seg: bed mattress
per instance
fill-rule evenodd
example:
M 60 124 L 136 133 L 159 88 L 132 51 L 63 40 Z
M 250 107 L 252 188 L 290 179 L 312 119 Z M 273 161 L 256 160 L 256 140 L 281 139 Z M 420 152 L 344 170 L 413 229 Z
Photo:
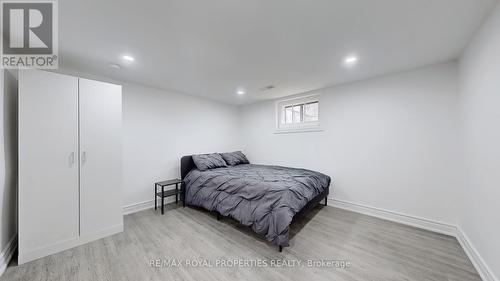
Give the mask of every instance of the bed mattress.
M 321 173 L 309 170 L 275 166 L 247 164 L 238 165 L 201 171 L 196 169 L 189 172 L 184 179 L 186 190 L 186 204 L 202 207 L 210 211 L 218 211 L 221 215 L 232 217 L 244 225 L 249 226 L 258 234 L 264 235 L 266 239 L 279 246 L 288 246 L 289 238 L 289 226 L 295 214 L 299 212 L 308 202 L 329 188 L 331 178 Z

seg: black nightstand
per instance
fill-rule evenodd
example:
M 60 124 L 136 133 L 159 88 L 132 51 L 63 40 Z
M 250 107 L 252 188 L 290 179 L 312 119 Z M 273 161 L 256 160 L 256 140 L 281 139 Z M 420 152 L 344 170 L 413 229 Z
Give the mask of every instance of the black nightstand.
M 155 209 L 156 211 L 157 207 L 157 201 L 158 197 L 161 198 L 161 210 L 162 216 L 164 213 L 164 199 L 165 197 L 174 196 L 175 194 L 175 199 L 176 205 L 178 202 L 178 195 L 182 192 L 179 188 L 179 184 L 181 184 L 183 180 L 177 179 L 173 179 L 155 183 L 154 189 Z M 175 189 L 165 190 L 166 185 L 167 186 L 174 185 L 175 183 Z M 162 187 L 160 191 L 159 192 L 158 187 Z

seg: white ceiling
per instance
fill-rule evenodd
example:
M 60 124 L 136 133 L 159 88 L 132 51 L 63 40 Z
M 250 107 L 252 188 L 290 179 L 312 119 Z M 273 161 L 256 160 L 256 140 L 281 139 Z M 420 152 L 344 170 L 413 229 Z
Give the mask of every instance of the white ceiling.
M 234 104 L 246 104 L 260 100 L 301 93 L 334 85 L 453 59 L 458 57 L 482 21 L 497 2 L 496 0 L 223 0 L 167 0 L 159 1 L 117 0 L 59 0 L 60 67 L 65 69 L 103 76 L 204 97 Z M 360 62 L 355 68 L 346 69 L 342 64 L 343 57 L 350 54 L 358 54 Z M 137 60 L 132 63 L 123 63 L 122 54 L 132 54 Z M 237 87 L 244 87 L 248 93 L 240 97 L 235 94 Z M 110 69 L 107 65 L 114 62 L 124 66 L 121 70 Z M 275 89 L 265 92 L 258 91 L 266 85 L 275 85 Z

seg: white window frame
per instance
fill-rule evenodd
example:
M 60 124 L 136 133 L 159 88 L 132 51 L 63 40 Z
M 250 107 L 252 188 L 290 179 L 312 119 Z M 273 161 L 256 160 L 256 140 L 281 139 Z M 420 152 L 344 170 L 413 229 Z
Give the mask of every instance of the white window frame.
M 276 133 L 290 133 L 301 132 L 322 131 L 320 126 L 321 106 L 320 98 L 319 94 L 297 97 L 286 99 L 278 100 L 276 103 Z M 284 111 L 286 107 L 294 106 L 299 105 L 303 105 L 314 102 L 318 102 L 318 121 L 314 121 L 295 123 L 291 123 L 289 124 L 285 123 L 285 115 Z M 301 118 L 304 118 L 304 114 L 305 113 L 301 112 Z M 303 107 L 301 109 L 303 112 Z

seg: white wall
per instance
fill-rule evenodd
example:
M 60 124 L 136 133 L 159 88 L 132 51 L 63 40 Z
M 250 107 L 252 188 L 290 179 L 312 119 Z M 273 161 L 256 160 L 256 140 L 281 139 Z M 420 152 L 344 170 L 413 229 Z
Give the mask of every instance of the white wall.
M 123 89 L 123 124 L 124 128 L 123 145 L 123 190 L 125 206 L 153 200 L 153 182 L 173 178 L 180 177 L 180 156 L 198 153 L 221 152 L 242 149 L 239 145 L 239 116 L 237 107 L 190 96 L 163 91 L 136 85 L 124 84 Z
M 9 254 L 7 248 L 8 244 L 17 232 L 17 79 L 10 72 L 0 69 L 0 170 L 0 274 L 2 273 L 4 264 L 4 255 Z
M 458 130 L 458 76 L 456 63 L 448 63 L 346 85 L 320 90 L 320 121 L 324 132 L 316 132 L 285 134 L 274 134 L 275 124 L 275 102 L 266 102 L 242 107 L 243 140 L 244 150 L 251 162 L 301 167 L 320 171 L 334 177 L 332 198 L 456 225 L 457 200 L 461 182 Z
M 123 99 L 123 143 L 122 154 L 123 166 L 122 189 L 123 205 L 127 212 L 135 211 L 153 204 L 153 191 L 155 182 L 180 177 L 180 158 L 185 155 L 201 153 L 219 152 L 241 150 L 239 132 L 239 114 L 238 107 L 206 99 L 121 81 L 83 73 L 68 69 L 59 69 L 61 73 L 122 85 Z M 169 198 L 169 203 L 174 198 Z
M 473 245 L 494 274 L 500 279 L 500 137 L 500 6 L 497 6 L 492 15 L 482 28 L 465 52 L 460 62 L 460 69 L 462 96 L 462 107 L 464 127 L 464 136 L 468 177 L 467 184 L 464 195 L 459 225 L 468 237 Z

